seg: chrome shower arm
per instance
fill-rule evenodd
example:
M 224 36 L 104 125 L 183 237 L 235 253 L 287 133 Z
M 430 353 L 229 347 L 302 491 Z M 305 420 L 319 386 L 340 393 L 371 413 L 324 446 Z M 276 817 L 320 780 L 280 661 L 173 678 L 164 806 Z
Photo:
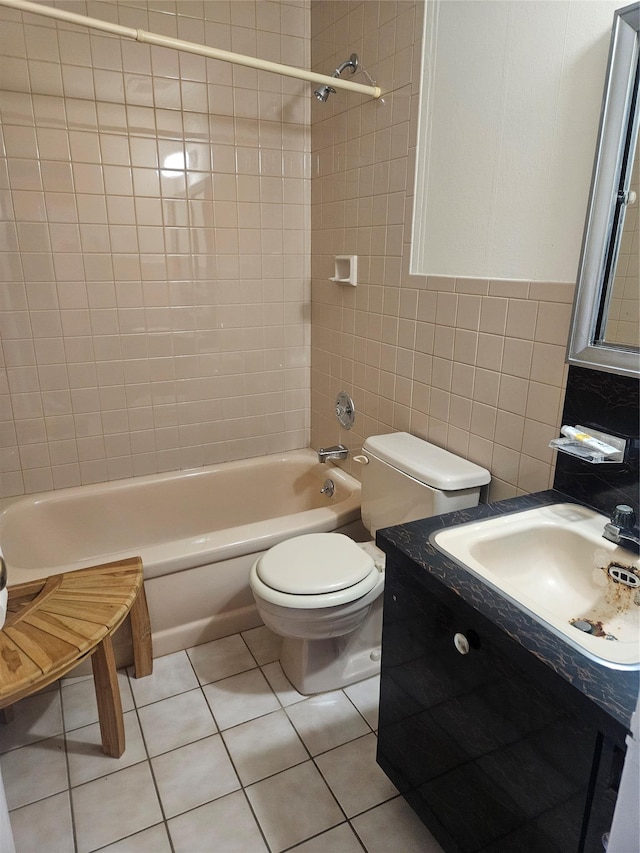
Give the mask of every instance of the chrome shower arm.
M 353 53 L 349 58 L 349 59 L 339 65 L 331 75 L 334 78 L 339 78 L 343 72 L 350 67 L 352 75 L 357 70 L 359 62 L 357 54 Z M 330 94 L 335 93 L 335 89 L 329 85 L 325 84 L 317 88 L 314 92 L 314 96 L 320 101 L 324 103 L 328 98 Z
M 351 72 L 352 74 L 356 72 L 359 62 L 357 54 L 353 53 L 349 59 L 339 65 L 333 73 L 332 76 L 335 77 L 339 77 L 347 68 L 351 68 Z

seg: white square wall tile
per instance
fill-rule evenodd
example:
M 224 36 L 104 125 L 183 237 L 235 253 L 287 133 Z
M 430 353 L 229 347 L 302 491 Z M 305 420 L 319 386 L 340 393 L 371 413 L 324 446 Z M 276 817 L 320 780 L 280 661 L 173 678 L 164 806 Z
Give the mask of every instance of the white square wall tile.
M 129 671 L 131 676 L 130 683 L 136 707 L 140 707 L 192 689 L 198 686 L 198 682 L 186 652 L 182 651 L 154 659 L 153 674 L 137 679 L 133 675 L 133 667 Z
M 211 711 L 200 688 L 139 708 L 138 714 L 149 755 L 152 757 L 215 734 L 217 730 Z
M 370 732 L 370 728 L 341 690 L 324 694 L 318 694 L 300 703 L 287 708 L 286 712 L 312 755 L 319 754 Z
M 344 820 L 343 814 L 315 766 L 309 761 L 250 786 L 245 790 L 271 849 L 276 853 L 334 826 Z
M 257 824 L 242 792 L 235 792 L 172 819 L 168 823 L 175 853 L 191 853 L 202 848 L 204 838 L 208 850 L 228 853 L 266 853 L 267 849 Z
M 206 698 L 211 708 L 218 726 L 222 730 L 245 722 L 276 710 L 280 708 L 279 702 L 260 670 L 256 669 L 210 684 L 206 684 L 203 688 Z
M 245 786 L 252 783 L 308 760 L 308 754 L 284 711 L 280 710 L 226 730 L 222 736 L 242 782 Z
M 241 787 L 219 734 L 172 751 L 152 759 L 151 761 L 164 811 L 167 817 L 172 817 L 229 793 Z
M 188 649 L 187 653 L 199 680 L 200 684 L 206 684 L 256 667 L 256 662 L 239 633 Z
M 331 790 L 349 818 L 396 796 L 399 792 L 376 762 L 377 737 L 371 733 L 316 757 L 315 761 Z
M 144 762 L 72 789 L 72 802 L 76 828 L 78 853 L 86 853 L 133 834 L 162 821 L 162 814 L 148 763 Z

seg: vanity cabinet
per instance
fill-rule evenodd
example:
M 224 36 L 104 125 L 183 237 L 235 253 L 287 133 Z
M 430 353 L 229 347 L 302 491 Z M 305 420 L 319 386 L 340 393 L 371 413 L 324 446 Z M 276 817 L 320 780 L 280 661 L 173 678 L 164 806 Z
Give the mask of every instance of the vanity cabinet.
M 438 580 L 406 558 L 395 554 L 387 557 L 378 752 L 378 762 L 447 853 L 583 853 L 603 853 L 602 835 L 610 828 L 624 753 L 626 729 Z

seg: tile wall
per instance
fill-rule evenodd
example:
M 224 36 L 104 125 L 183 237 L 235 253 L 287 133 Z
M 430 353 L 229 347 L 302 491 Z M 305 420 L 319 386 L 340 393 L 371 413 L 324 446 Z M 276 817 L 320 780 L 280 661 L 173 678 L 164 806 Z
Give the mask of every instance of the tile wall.
M 309 84 L 216 61 L 128 41 L 0 8 L 0 495 L 7 496 L 199 465 L 308 445 L 309 417 Z M 309 0 L 181 0 L 177 2 L 76 2 L 55 4 L 79 13 L 293 65 L 309 66 Z
M 640 347 L 640 289 L 637 284 L 640 279 L 639 259 L 640 255 L 640 216 L 638 212 L 638 201 L 626 207 L 610 303 L 607 318 L 605 338 L 610 341 Z M 630 185 L 632 191 L 640 194 L 640 158 L 636 152 Z
M 416 277 L 408 274 L 421 48 L 422 3 L 411 0 L 354 2 L 312 2 L 312 68 L 327 73 L 355 50 L 369 73 L 386 92 L 379 102 L 341 93 L 312 106 L 312 447 L 340 442 L 357 451 L 367 435 L 405 429 L 489 468 L 492 473 L 491 500 L 547 488 L 553 481 L 553 456 L 547 442 L 557 436 L 567 371 L 564 362 L 574 283 Z M 359 283 L 355 289 L 330 282 L 335 254 L 358 254 Z M 347 433 L 333 418 L 333 398 L 342 388 L 353 395 L 357 412 L 354 429 Z

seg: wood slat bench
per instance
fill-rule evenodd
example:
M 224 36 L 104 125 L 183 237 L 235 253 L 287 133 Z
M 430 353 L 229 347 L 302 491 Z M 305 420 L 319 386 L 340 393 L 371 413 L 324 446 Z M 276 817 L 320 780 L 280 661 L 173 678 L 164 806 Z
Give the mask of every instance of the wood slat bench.
M 103 751 L 109 756 L 120 757 L 125 749 L 124 723 L 111 636 L 130 614 L 136 678 L 151 674 L 153 666 L 150 622 L 144 590 L 141 560 L 136 557 L 9 587 L 7 619 L 0 633 L 0 707 L 3 721 L 11 720 L 13 703 L 39 690 L 63 676 L 89 656 L 92 662 Z

